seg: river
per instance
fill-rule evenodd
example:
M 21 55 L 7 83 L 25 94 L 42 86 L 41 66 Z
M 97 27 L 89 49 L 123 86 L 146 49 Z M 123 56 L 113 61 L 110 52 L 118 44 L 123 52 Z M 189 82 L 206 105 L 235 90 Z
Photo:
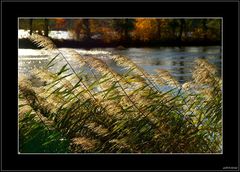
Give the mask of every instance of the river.
M 222 58 L 221 51 L 221 46 L 196 46 L 198 47 L 190 46 L 185 47 L 169 47 L 147 48 L 129 48 L 121 50 L 113 48 L 97 48 L 88 50 L 82 49 L 74 49 L 79 53 L 84 56 L 93 55 L 103 60 L 112 68 L 117 69 L 117 66 L 111 61 L 109 57 L 113 54 L 119 54 L 124 55 L 130 58 L 134 62 L 138 65 L 145 69 L 148 73 L 155 73 L 155 69 L 165 69 L 169 71 L 179 82 L 183 83 L 191 80 L 191 70 L 193 69 L 194 61 L 199 58 L 203 58 L 209 60 L 209 62 L 217 66 L 219 71 L 219 75 L 221 75 Z M 19 49 L 18 54 L 18 68 L 19 74 L 28 74 L 30 69 L 31 71 L 34 67 L 41 68 L 45 66 L 53 56 L 49 56 L 46 52 L 42 50 L 30 49 Z M 76 63 L 72 58 L 70 63 Z M 60 48 L 60 52 L 61 51 L 67 50 Z M 55 67 L 60 69 L 60 63 L 59 66 Z

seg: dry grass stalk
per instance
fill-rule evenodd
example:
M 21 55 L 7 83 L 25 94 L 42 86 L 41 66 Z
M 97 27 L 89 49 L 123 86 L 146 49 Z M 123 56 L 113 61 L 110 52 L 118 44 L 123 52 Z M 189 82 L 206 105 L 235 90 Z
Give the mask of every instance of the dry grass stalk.
M 54 43 L 47 37 L 37 34 L 33 34 L 29 36 L 29 39 L 40 47 L 41 47 L 46 50 L 52 50 L 56 49 L 56 47 Z

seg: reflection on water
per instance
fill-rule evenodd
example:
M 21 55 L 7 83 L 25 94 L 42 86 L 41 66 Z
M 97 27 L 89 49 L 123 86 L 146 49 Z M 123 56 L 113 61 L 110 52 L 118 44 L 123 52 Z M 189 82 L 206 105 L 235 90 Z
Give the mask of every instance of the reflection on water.
M 212 63 L 217 66 L 219 70 L 219 74 L 221 74 L 221 46 L 206 46 L 204 47 L 170 47 L 148 48 L 129 48 L 124 50 L 120 50 L 113 48 L 107 48 L 86 50 L 82 49 L 76 49 L 82 56 L 92 55 L 103 60 L 111 67 L 120 72 L 120 68 L 117 67 L 116 64 L 111 61 L 109 57 L 113 54 L 119 54 L 124 55 L 132 59 L 135 63 L 144 68 L 147 72 L 155 74 L 155 69 L 166 69 L 182 83 L 187 81 L 191 79 L 191 71 L 193 67 L 194 61 L 198 58 L 203 58 L 208 60 Z M 50 57 L 45 54 L 47 53 L 40 50 L 23 49 L 19 49 L 19 73 L 28 73 L 28 71 L 35 67 L 41 68 L 49 62 Z M 70 57 L 68 57 L 70 62 L 76 67 L 78 67 L 77 63 Z M 56 70 L 61 68 L 62 64 L 64 64 L 64 60 L 56 65 Z M 63 51 L 66 49 L 59 49 Z
M 116 53 L 128 56 L 130 58 L 136 63 L 141 66 L 150 73 L 155 73 L 154 70 L 157 69 L 166 69 L 181 82 L 187 81 L 191 79 L 191 70 L 193 69 L 194 61 L 198 58 L 203 58 L 208 60 L 215 65 L 216 65 L 219 70 L 219 74 L 221 74 L 221 46 L 206 46 L 204 47 L 171 47 L 149 48 L 132 48 L 124 50 L 119 50 L 107 49 L 113 51 Z

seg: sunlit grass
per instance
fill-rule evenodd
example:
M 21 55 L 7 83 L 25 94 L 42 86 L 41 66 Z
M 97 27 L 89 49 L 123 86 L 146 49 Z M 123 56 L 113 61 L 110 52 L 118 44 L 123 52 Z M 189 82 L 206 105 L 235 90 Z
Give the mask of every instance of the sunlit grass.
M 156 75 L 149 74 L 126 57 L 117 55 L 111 56 L 112 60 L 119 66 L 124 68 L 124 73 L 120 75 L 101 60 L 93 56 L 84 57 L 75 51 L 61 51 L 47 38 L 34 34 L 30 39 L 46 50 L 58 53 L 49 62 L 44 69 L 35 69 L 31 71 L 32 77 L 19 79 L 19 128 L 20 152 L 69 152 L 116 153 L 221 153 L 222 149 L 222 80 L 218 77 L 216 68 L 206 60 L 197 60 L 193 72 L 193 78 L 191 82 L 182 85 L 166 71 L 158 70 Z M 78 67 L 77 71 L 65 56 L 70 56 L 78 61 Z M 66 62 L 57 72 L 52 71 L 52 67 L 61 61 Z M 165 86 L 169 89 L 161 89 Z

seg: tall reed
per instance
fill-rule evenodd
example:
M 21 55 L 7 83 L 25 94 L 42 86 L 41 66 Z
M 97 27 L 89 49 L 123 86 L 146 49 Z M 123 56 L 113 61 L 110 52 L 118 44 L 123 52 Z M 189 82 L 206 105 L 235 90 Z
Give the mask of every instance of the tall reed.
M 218 77 L 216 68 L 205 60 L 197 60 L 193 72 L 193 80 L 187 84 L 181 85 L 168 71 L 158 70 L 158 77 L 149 74 L 126 57 L 117 55 L 111 57 L 114 62 L 125 69 L 124 74 L 119 74 L 108 66 L 105 62 L 93 56 L 89 57 L 82 56 L 74 50 L 59 50 L 49 38 L 35 34 L 29 38 L 39 46 L 47 50 L 50 55 L 54 54 L 45 69 L 35 69 L 31 72 L 32 76 L 41 81 L 42 85 L 36 85 L 30 78 L 22 78 L 19 82 L 19 106 L 20 152 L 88 152 L 111 153 L 121 152 L 136 153 L 218 153 L 222 151 L 222 80 Z M 65 62 L 58 71 L 51 70 L 54 65 Z M 70 62 L 69 58 L 76 59 L 77 65 Z M 161 89 L 162 85 L 169 87 L 168 91 Z M 38 151 L 32 147 L 37 141 Z M 36 138 L 43 132 L 41 141 Z M 55 142 L 62 143 L 52 147 Z

